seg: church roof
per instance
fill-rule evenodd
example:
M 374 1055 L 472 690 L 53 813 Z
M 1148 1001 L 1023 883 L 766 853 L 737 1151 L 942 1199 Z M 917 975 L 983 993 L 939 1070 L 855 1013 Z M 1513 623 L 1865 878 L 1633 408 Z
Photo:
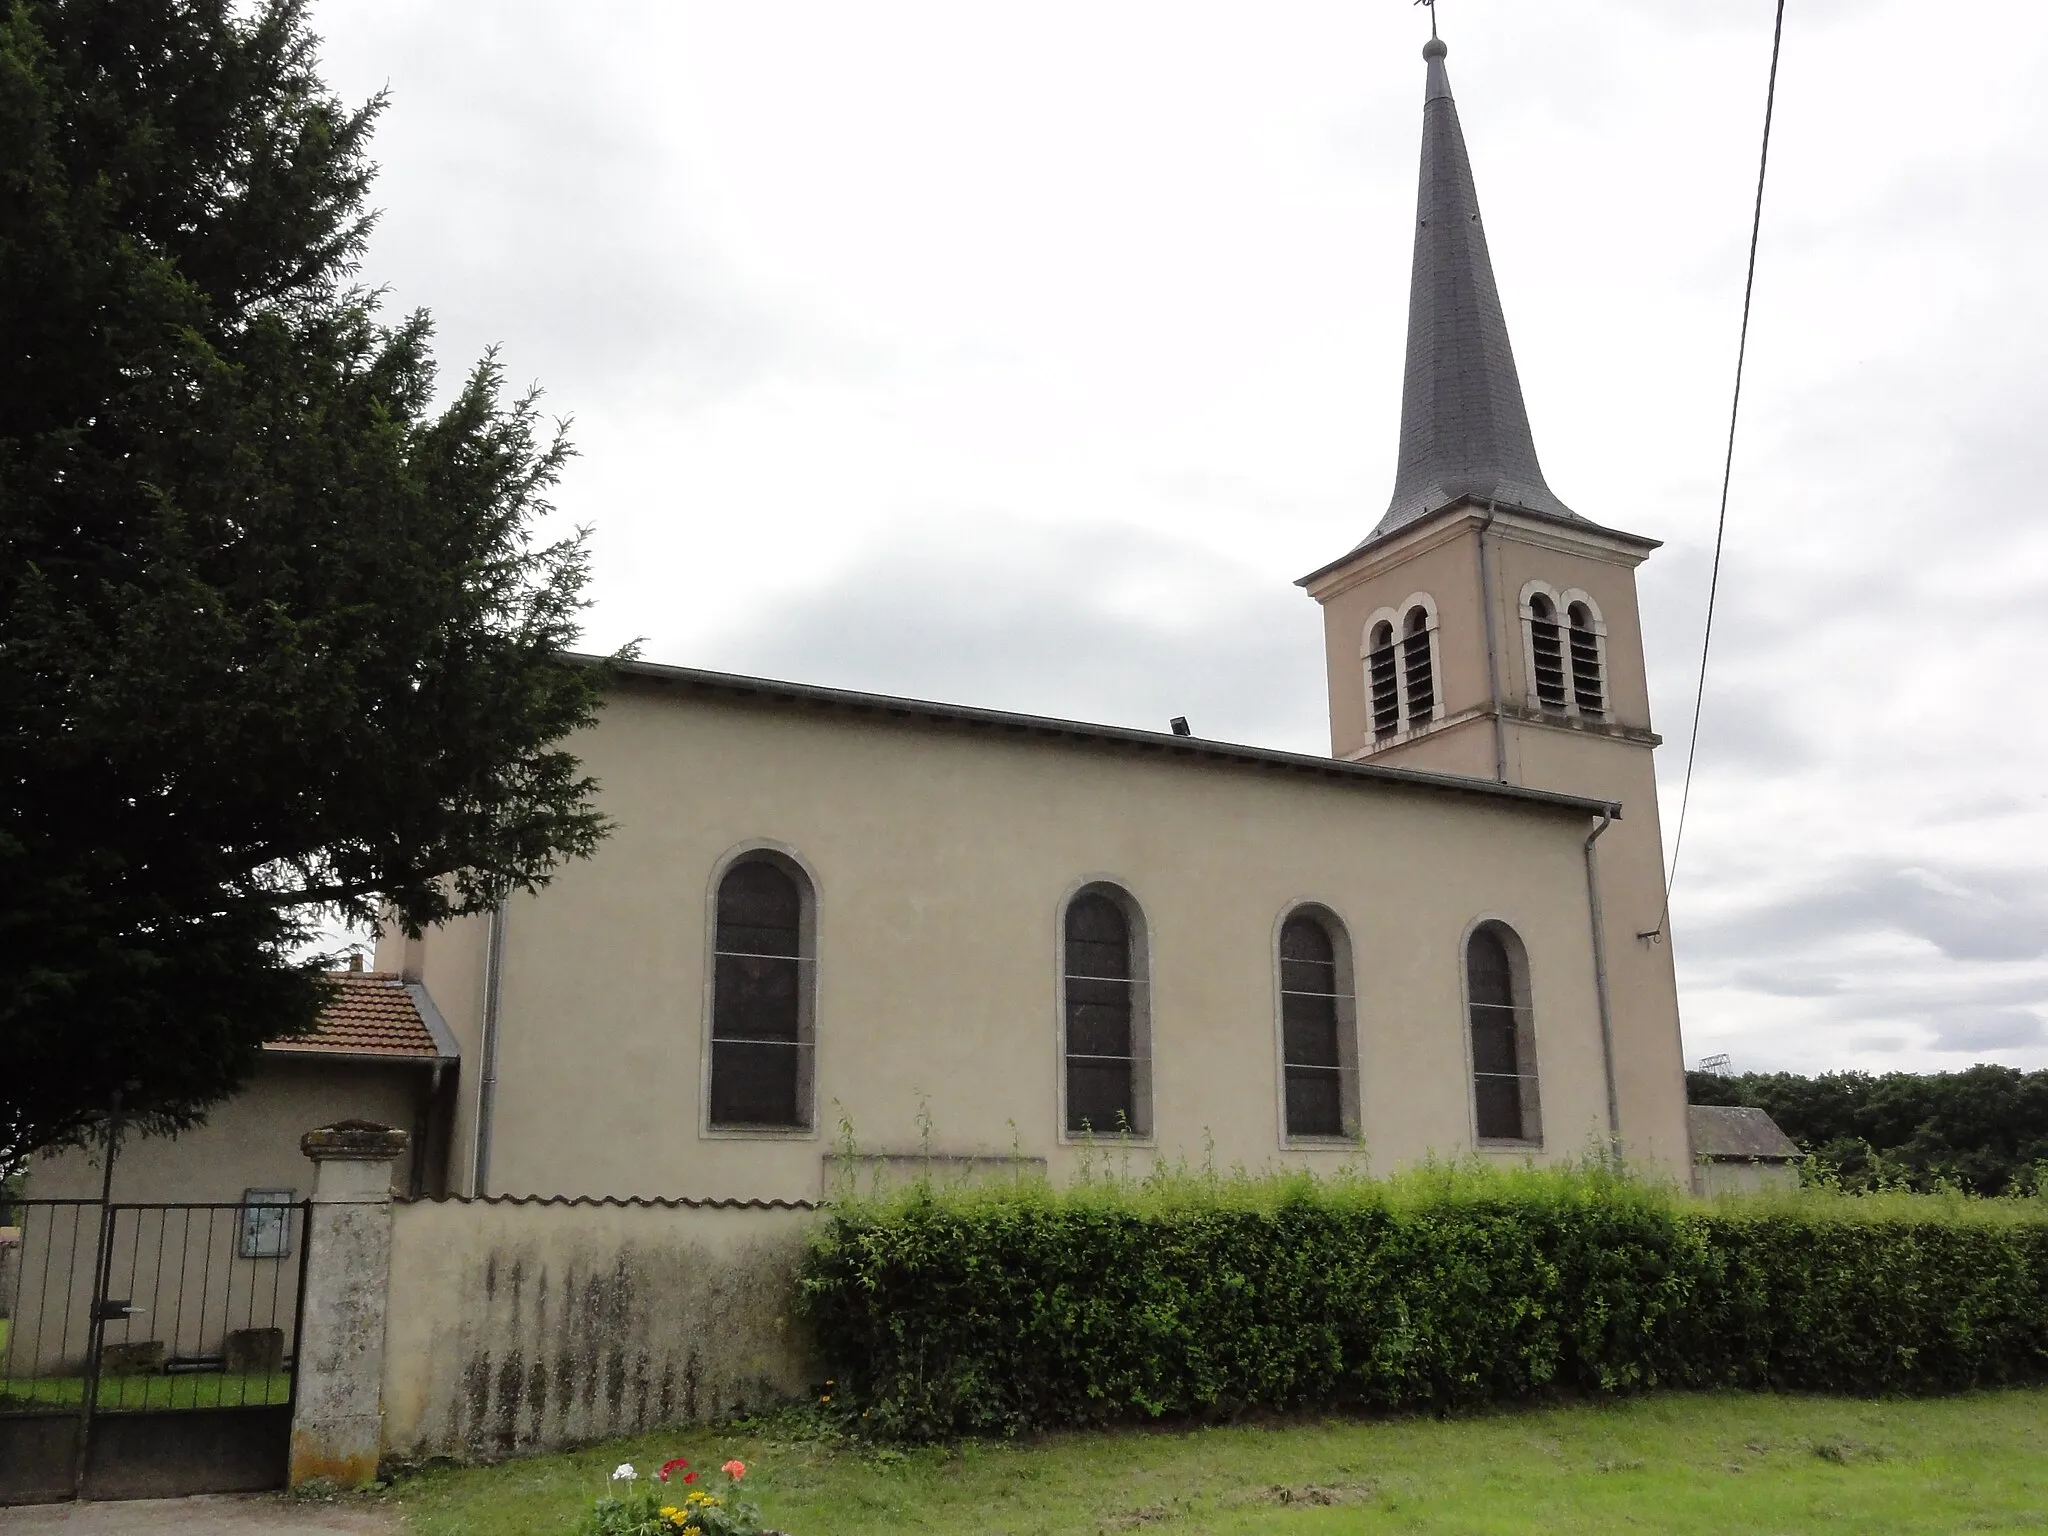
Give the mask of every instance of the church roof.
M 1446 68 L 1444 43 L 1433 37 L 1423 50 L 1427 75 L 1397 480 L 1389 507 L 1365 545 L 1455 503 L 1476 501 L 1582 523 L 1548 487 L 1539 465 L 1481 220 L 1474 178 Z
M 761 704 L 808 707 L 876 720 L 967 727 L 1018 740 L 1084 743 L 1160 757 L 1193 767 L 1229 763 L 1289 771 L 1346 782 L 1386 785 L 1520 803 L 1583 814 L 1621 816 L 1620 803 L 1597 798 L 1499 783 L 1494 780 L 1374 764 L 1151 731 L 839 689 L 639 661 L 612 662 L 595 656 L 572 655 L 570 659 L 584 664 L 609 667 L 625 677 Z

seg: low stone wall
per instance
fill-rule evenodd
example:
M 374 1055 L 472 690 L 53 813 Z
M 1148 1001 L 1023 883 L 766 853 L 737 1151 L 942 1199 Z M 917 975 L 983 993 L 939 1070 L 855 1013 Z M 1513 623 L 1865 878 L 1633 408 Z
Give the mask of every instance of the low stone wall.
M 401 1462 L 444 1456 L 483 1460 L 565 1447 L 676 1422 L 718 1418 L 800 1394 L 814 1384 L 807 1344 L 792 1316 L 795 1274 L 805 1232 L 818 1217 L 808 1209 L 735 1202 L 577 1202 L 500 1199 L 407 1202 L 395 1206 L 384 1373 L 384 1455 Z

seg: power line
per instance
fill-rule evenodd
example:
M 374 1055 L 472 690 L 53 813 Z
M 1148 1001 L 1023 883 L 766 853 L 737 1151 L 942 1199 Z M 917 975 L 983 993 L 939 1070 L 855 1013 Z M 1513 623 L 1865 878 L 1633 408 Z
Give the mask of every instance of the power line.
M 1667 881 L 1663 914 L 1656 929 L 1638 937 L 1660 937 L 1665 930 L 1682 847 L 1697 752 L 1732 477 L 1732 466 L 1754 286 L 1786 0 L 1777 1 L 1757 183 L 1723 477 L 1700 658 L 1697 689 L 1681 801 Z

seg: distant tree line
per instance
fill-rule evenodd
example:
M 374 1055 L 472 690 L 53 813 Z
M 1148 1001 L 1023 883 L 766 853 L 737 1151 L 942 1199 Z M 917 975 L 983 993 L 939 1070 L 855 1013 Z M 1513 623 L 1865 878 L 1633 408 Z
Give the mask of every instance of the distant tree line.
M 2048 1072 L 1981 1064 L 1960 1072 L 1931 1074 L 1839 1072 L 1810 1077 L 1787 1073 L 1724 1075 L 1688 1072 L 1688 1095 L 1691 1103 L 1762 1107 L 1811 1157 L 1808 1172 L 1837 1180 L 1850 1189 L 1897 1188 L 1929 1190 L 1946 1185 L 1983 1195 L 2033 1193 L 2042 1189 L 2048 1166 Z

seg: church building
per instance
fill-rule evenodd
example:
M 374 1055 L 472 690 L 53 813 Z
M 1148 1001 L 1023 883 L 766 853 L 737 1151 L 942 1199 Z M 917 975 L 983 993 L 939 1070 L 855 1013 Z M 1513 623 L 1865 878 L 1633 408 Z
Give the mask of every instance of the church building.
M 414 1132 L 410 1182 L 418 1193 L 816 1198 L 840 1172 L 1147 1171 L 1153 1166 L 1390 1170 L 1428 1156 L 1557 1161 L 1615 1146 L 1643 1170 L 1685 1182 L 1691 1159 L 1635 570 L 1658 542 L 1584 517 L 1549 488 L 1537 459 L 1441 42 L 1430 41 L 1398 468 L 1390 505 L 1360 543 L 1300 580 L 1324 616 L 1331 742 L 1328 757 L 645 663 L 625 664 L 597 724 L 574 742 L 616 832 L 544 891 L 412 940 L 387 932 L 370 971 L 348 977 L 349 1019 L 269 1051 L 257 1083 L 198 1132 L 122 1166 L 120 1199 L 220 1198 L 305 1184 L 299 1131 L 358 1114 Z M 365 1009 L 390 1022 L 367 1075 Z

